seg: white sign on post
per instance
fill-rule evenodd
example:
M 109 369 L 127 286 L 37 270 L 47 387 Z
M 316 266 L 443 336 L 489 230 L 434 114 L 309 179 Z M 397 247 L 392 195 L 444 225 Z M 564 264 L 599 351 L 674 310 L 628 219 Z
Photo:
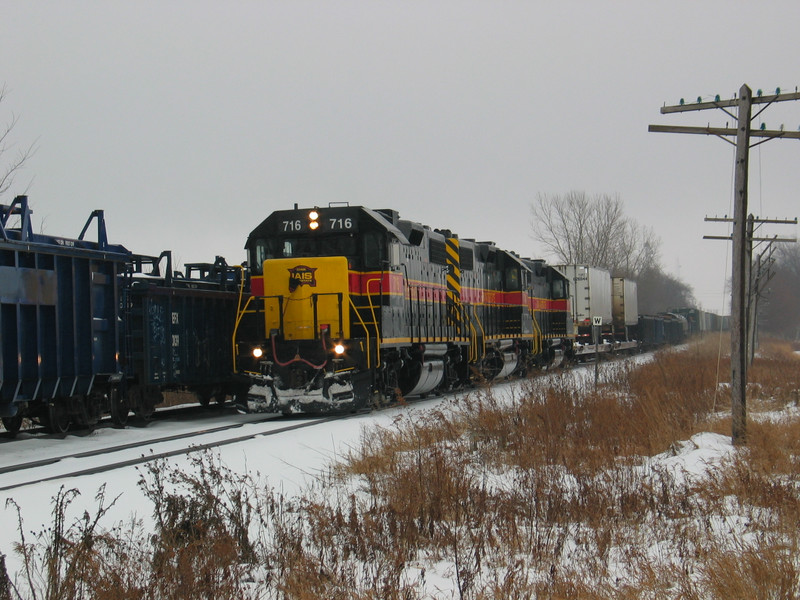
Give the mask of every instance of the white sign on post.
M 593 316 L 592 318 L 593 326 L 602 326 L 602 316 Z

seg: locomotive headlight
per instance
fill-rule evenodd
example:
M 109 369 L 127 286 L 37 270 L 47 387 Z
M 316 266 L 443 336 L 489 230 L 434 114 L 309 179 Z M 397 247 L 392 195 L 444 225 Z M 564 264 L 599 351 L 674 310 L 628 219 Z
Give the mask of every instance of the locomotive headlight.
M 334 349 L 335 354 L 341 356 L 345 351 L 345 346 L 340 342 L 339 342 L 335 344 L 333 349 Z
M 319 228 L 319 224 L 318 220 L 319 218 L 319 214 L 317 210 L 313 210 L 308 213 L 309 223 L 309 227 L 312 231 Z
M 260 347 L 257 347 L 253 348 L 252 353 L 253 357 L 257 359 L 261 358 L 263 355 L 263 351 Z

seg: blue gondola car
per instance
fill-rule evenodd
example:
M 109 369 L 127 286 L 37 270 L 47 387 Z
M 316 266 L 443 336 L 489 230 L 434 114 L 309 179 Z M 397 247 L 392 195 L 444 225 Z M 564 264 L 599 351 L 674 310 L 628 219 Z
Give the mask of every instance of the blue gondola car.
M 119 300 L 117 278 L 125 269 L 131 254 L 124 246 L 108 244 L 103 211 L 94 210 L 77 240 L 33 233 L 27 196 L 17 196 L 10 206 L 0 205 L 0 377 L 0 415 L 7 430 L 14 432 L 19 429 L 23 415 L 36 419 L 53 431 L 65 431 L 71 422 L 91 425 L 109 400 L 107 390 L 122 379 L 117 311 Z M 94 220 L 97 227 L 97 241 L 88 241 L 83 238 Z
M 186 390 L 196 394 L 201 404 L 207 405 L 212 398 L 222 404 L 228 395 L 235 395 L 237 391 L 232 379 L 232 337 L 238 303 L 239 272 L 218 256 L 215 263 L 194 263 L 186 265 L 185 274 L 172 271 L 171 253 L 165 252 L 158 258 L 133 256 L 132 267 L 121 286 L 123 302 L 122 319 L 124 324 L 123 367 L 126 374 L 125 405 L 146 418 L 163 399 L 162 392 L 170 390 Z M 142 274 L 150 263 L 150 275 Z M 166 262 L 166 268 L 158 268 L 162 262 Z

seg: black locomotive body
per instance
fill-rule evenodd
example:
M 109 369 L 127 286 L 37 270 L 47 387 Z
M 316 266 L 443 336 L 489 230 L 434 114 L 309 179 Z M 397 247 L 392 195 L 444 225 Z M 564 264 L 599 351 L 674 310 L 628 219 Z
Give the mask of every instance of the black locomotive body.
M 235 370 L 251 384 L 263 403 L 287 412 L 352 409 L 457 388 L 476 378 L 493 379 L 523 373 L 532 365 L 553 364 L 569 349 L 567 279 L 542 261 L 525 260 L 490 243 L 464 240 L 446 230 L 436 230 L 400 218 L 396 211 L 344 206 L 276 211 L 252 231 L 246 244 L 250 267 L 250 294 L 243 294 L 235 331 Z

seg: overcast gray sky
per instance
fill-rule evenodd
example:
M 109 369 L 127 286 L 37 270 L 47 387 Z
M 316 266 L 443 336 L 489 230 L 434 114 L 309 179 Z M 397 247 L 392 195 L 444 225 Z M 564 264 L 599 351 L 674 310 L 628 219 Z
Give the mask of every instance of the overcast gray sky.
M 703 234 L 727 235 L 726 226 L 703 222 L 704 216 L 732 214 L 733 146 L 713 137 L 647 133 L 648 124 L 723 125 L 732 119 L 719 111 L 661 116 L 661 105 L 735 94 L 743 83 L 770 92 L 800 86 L 797 0 L 755 2 L 721 1 L 622 2 L 401 1 L 270 2 L 168 1 L 102 2 L 4 0 L 0 34 L 1 79 L 10 93 L 0 109 L 0 124 L 9 122 L 12 111 L 21 118 L 13 136 L 21 146 L 37 140 L 38 149 L 11 194 L 29 189 L 36 226 L 48 233 L 76 237 L 92 209 L 104 208 L 110 239 L 144 255 L 171 249 L 182 262 L 206 261 L 221 253 L 233 264 L 244 259 L 243 245 L 249 231 L 273 210 L 341 202 L 399 210 L 402 216 L 536 257 L 543 254 L 531 237 L 529 206 L 536 195 L 571 191 L 619 194 L 629 215 L 661 237 L 664 268 L 689 283 L 704 308 L 720 310 L 730 266 L 728 243 L 702 240 Z M 761 216 L 794 217 L 800 212 L 800 139 L 765 143 L 751 153 L 750 208 Z M 770 107 L 757 122 L 796 130 L 800 124 L 800 101 Z M 795 236 L 791 225 L 772 232 Z

